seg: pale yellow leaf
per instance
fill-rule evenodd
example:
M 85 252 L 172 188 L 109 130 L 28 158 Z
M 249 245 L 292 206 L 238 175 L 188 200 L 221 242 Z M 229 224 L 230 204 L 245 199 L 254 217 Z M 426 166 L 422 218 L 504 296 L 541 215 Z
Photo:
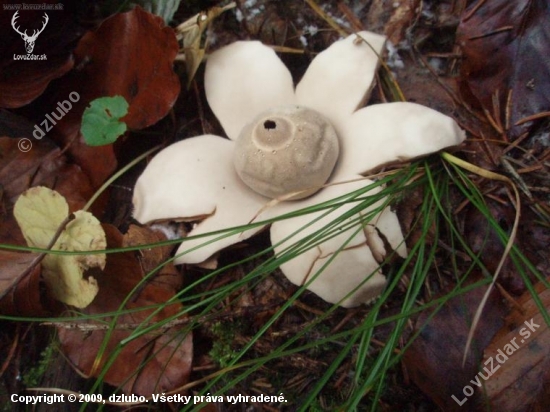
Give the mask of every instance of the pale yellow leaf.
M 24 192 L 18 199 L 14 207 L 14 215 L 18 223 L 29 246 L 44 248 L 47 247 L 60 225 L 68 215 L 69 211 L 68 205 L 64 197 L 55 191 L 42 187 L 33 187 Z
M 104 269 L 106 261 L 106 254 L 60 255 L 48 254 L 42 262 L 44 279 L 54 297 L 63 302 L 79 308 L 83 308 L 89 305 L 95 297 L 98 291 L 97 280 L 92 276 L 85 273 L 92 268 Z M 59 227 L 68 216 L 69 210 L 66 200 L 59 193 L 44 187 L 34 187 L 23 193 L 18 199 L 14 208 L 14 215 L 29 246 L 43 248 L 47 248 L 54 237 Z M 78 251 L 102 250 L 106 248 L 106 236 L 98 220 L 90 212 L 76 211 L 74 219 L 69 222 L 59 236 L 51 250 Z

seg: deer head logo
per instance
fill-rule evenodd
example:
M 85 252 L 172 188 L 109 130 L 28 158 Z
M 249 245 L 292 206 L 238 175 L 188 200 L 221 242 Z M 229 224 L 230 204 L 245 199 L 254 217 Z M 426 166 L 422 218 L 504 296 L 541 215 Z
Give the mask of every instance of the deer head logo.
M 49 20 L 48 15 L 44 13 L 45 20 L 41 29 L 39 30 L 34 30 L 31 36 L 27 35 L 26 30 L 22 33 L 17 26 L 16 28 L 16 20 L 18 16 L 18 11 L 16 11 L 12 18 L 11 23 L 13 28 L 16 32 L 20 34 L 25 43 L 25 47 L 28 54 L 32 53 L 34 48 L 35 42 L 39 34 L 43 31 Z

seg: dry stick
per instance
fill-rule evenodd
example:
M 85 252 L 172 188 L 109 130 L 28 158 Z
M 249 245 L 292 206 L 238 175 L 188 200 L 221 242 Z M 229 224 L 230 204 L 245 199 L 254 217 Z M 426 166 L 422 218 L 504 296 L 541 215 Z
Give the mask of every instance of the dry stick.
M 505 109 L 505 130 L 509 130 L 510 128 L 510 122 L 512 109 L 512 105 L 513 89 L 509 89 L 507 96 L 507 99 Z
M 240 317 L 251 314 L 257 314 L 269 311 L 283 302 L 278 302 L 266 305 L 252 306 L 226 313 L 219 313 L 210 315 L 206 315 L 196 318 L 174 319 L 159 327 L 163 332 L 175 326 L 185 325 L 193 323 L 203 323 L 237 316 Z M 110 329 L 110 325 L 106 324 L 69 322 L 42 322 L 41 326 L 54 326 L 66 329 L 78 329 L 83 332 L 99 330 L 105 330 Z M 152 324 L 134 323 L 117 323 L 114 329 L 119 330 L 133 330 L 140 326 L 152 326 Z
M 505 156 L 500 159 L 502 165 L 511 175 L 517 183 L 520 188 L 527 197 L 531 200 L 533 200 L 533 197 L 527 185 Z
M 487 0 L 480 0 L 472 9 L 472 10 L 468 12 L 465 16 L 462 17 L 462 20 L 465 22 L 469 20 L 478 10 L 486 1 Z
M 492 36 L 493 35 L 508 31 L 512 31 L 514 28 L 514 26 L 510 25 L 509 26 L 505 26 L 501 27 L 489 32 L 474 36 L 473 36 L 467 39 L 470 40 L 470 41 Z
M 442 153 L 443 158 L 449 162 L 478 175 L 487 178 L 504 182 L 510 185 L 514 191 L 516 203 L 516 214 L 511 234 L 501 258 L 493 276 L 493 279 L 486 291 L 477 309 L 471 326 L 468 335 L 466 345 L 464 352 L 462 365 L 464 366 L 473 338 L 473 335 L 481 316 L 481 314 L 488 299 L 489 295 L 497 280 L 505 261 L 509 254 L 516 237 L 521 213 L 521 203 L 518 189 L 511 179 L 507 177 L 478 167 L 474 165 L 445 152 Z
M 364 27 L 360 20 L 347 5 L 342 2 L 339 2 L 337 8 L 338 6 L 339 11 L 343 13 L 352 26 L 354 31 L 360 31 L 364 30 Z
M 547 117 L 550 117 L 550 111 L 545 111 L 547 112 L 542 112 L 523 118 L 519 120 L 515 123 L 515 127 L 516 126 L 532 121 Z
M 347 37 L 349 33 L 344 30 L 332 17 L 322 9 L 319 6 L 314 0 L 305 0 L 310 7 L 312 9 L 335 30 L 343 37 Z

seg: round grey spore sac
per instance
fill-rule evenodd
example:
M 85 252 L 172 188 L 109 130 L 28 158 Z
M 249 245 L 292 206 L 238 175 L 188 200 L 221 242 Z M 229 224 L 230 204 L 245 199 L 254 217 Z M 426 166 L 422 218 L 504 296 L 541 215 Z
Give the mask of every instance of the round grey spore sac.
M 303 107 L 294 105 L 271 109 L 262 113 L 253 121 L 244 127 L 236 143 L 234 162 L 237 173 L 246 185 L 258 193 L 270 198 L 277 198 L 298 191 L 291 199 L 299 199 L 307 197 L 318 191 L 328 180 L 338 159 L 339 151 L 338 137 L 335 130 L 327 119 L 316 111 Z

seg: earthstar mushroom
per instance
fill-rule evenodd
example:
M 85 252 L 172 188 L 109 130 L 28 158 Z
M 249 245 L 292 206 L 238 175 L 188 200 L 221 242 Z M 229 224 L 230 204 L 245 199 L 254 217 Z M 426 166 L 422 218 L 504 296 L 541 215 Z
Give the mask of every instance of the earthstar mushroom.
M 368 192 L 344 202 L 338 201 L 330 208 L 275 221 L 271 224 L 270 233 L 275 255 L 282 256 L 295 244 L 322 230 L 331 230 L 336 220 L 342 221 L 332 236 L 285 261 L 280 268 L 287 278 L 297 285 L 307 284 L 308 289 L 327 301 L 350 307 L 371 301 L 381 293 L 386 283 L 379 263 L 392 252 L 405 257 L 407 252 L 403 235 L 396 215 L 379 195 L 381 188 L 361 175 L 385 163 L 422 156 L 462 142 L 466 136 L 452 118 L 415 103 L 385 103 L 358 108 L 368 99 L 385 41 L 385 37 L 369 32 L 361 32 L 336 42 L 315 57 L 295 90 L 289 71 L 271 49 L 256 41 L 239 41 L 214 52 L 208 59 L 205 74 L 205 89 L 208 103 L 230 139 L 212 135 L 192 137 L 169 146 L 154 157 L 136 183 L 134 194 L 134 218 L 143 223 L 166 220 L 198 221 L 189 235 L 200 235 L 254 222 L 259 222 L 332 200 L 366 188 Z M 267 224 L 236 233 L 187 238 L 178 249 L 176 263 L 198 264 L 207 260 L 226 247 L 249 238 L 264 228 Z M 296 172 L 302 166 L 311 167 L 315 172 Z M 358 214 L 347 213 L 364 201 Z M 279 199 L 268 207 L 269 197 Z M 287 194 L 294 194 L 293 200 L 285 200 Z

